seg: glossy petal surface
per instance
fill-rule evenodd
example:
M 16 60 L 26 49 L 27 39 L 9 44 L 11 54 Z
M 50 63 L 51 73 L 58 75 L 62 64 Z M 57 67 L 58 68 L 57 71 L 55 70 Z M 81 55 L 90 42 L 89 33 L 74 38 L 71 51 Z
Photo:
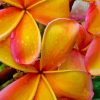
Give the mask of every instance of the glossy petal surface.
M 17 7 L 22 8 L 23 8 L 23 2 L 24 4 L 23 0 L 3 0 L 1 1 L 5 1 L 4 2 Z
M 25 6 L 28 10 L 29 9 L 33 7 L 38 5 L 39 4 L 44 2 L 45 1 L 47 0 L 24 0 L 24 8 Z
M 74 44 L 78 33 L 79 28 L 79 24 L 72 20 L 65 19 L 61 18 L 63 19 L 54 20 L 53 22 L 49 23 L 49 24 L 46 29 L 45 32 L 42 43 L 41 58 L 41 66 L 46 70 L 51 70 L 55 69 L 63 62 L 66 57 L 66 56 L 73 47 Z
M 36 75 L 32 74 L 28 74 L 24 76 L 11 84 L 1 91 L 0 92 L 0 100 L 32 100 L 34 97 L 36 92 L 40 77 Z
M 10 8 L 7 8 L 0 10 L 0 40 L 2 40 L 6 38 L 11 32 L 18 24 L 22 17 L 24 13 L 24 12 L 18 9 L 19 8 L 12 7 L 8 7 Z
M 16 62 L 20 64 L 28 64 L 33 63 L 38 56 L 40 51 L 40 47 L 41 41 L 40 33 L 37 25 L 35 21 L 29 13 L 28 12 L 26 13 L 25 14 L 23 18 L 16 29 L 15 29 L 11 35 L 11 48 L 13 56 L 14 57 Z
M 89 72 L 93 75 L 100 75 L 100 38 L 98 37 L 99 38 L 95 38 L 91 43 L 87 52 L 85 59 L 86 65 Z
M 21 8 L 26 8 L 30 7 L 28 8 L 36 6 L 38 4 L 43 2 L 44 1 L 46 0 L 1 0 L 11 5 Z
M 8 38 L 7 40 L 0 42 L 0 62 L 1 62 L 7 65 L 8 66 L 12 67 L 19 70 L 26 72 L 36 72 L 35 68 L 33 66 L 27 65 L 26 66 L 17 64 L 14 60 L 11 53 L 10 44 L 10 39 Z
M 33 17 L 38 21 L 44 24 L 46 24 L 52 20 L 58 18 L 65 18 L 69 16 L 69 0 L 48 0 L 38 5 L 33 7 L 33 8 L 30 9 L 30 11 Z
M 63 72 L 56 71 L 58 72 L 54 71 L 56 72 L 46 74 L 46 76 L 54 91 L 56 95 L 56 96 L 61 97 L 66 97 L 78 100 L 91 100 L 91 99 L 93 95 L 92 87 L 91 83 L 90 78 L 87 74 L 83 72 L 73 71 L 61 71 Z
M 71 53 L 68 53 L 70 54 L 66 57 L 66 61 L 62 64 L 61 65 L 59 68 L 61 70 L 70 70 L 74 71 L 72 70 L 77 71 L 86 71 L 84 60 L 84 56 L 80 54 L 80 52 L 74 49 Z
M 86 20 L 86 27 L 89 32 L 94 35 L 99 35 L 100 37 L 100 24 L 99 26 L 100 20 L 100 9 L 95 3 L 91 3 L 91 4 L 87 13 Z M 100 2 L 100 1 L 99 0 L 99 2 Z
M 38 89 L 36 93 L 36 95 L 34 99 L 35 100 L 46 100 L 44 99 L 51 100 L 57 100 L 52 90 L 52 89 L 45 78 L 43 77 L 42 77 L 39 83 Z

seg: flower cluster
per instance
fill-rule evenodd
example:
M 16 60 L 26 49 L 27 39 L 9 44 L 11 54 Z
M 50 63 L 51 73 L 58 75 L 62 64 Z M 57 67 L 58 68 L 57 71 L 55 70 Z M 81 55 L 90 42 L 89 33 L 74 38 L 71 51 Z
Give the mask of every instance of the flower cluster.
M 84 2 L 88 1 L 90 7 L 88 9 L 87 14 L 84 21 L 80 22 L 80 24 L 76 21 L 70 17 L 69 4 L 73 0 L 1 0 L 9 4 L 8 7 L 0 10 L 0 62 L 1 62 L 9 66 L 18 70 L 25 72 L 25 75 L 20 78 L 9 85 L 0 91 L 0 100 L 58 100 L 92 100 L 93 94 L 93 90 L 92 86 L 91 75 L 95 75 L 96 76 L 100 75 L 100 43 L 100 39 L 99 35 L 100 31 L 100 24 L 99 26 L 100 18 L 100 0 L 83 0 Z M 43 35 L 41 43 L 41 33 L 36 22 L 37 21 L 40 23 L 46 25 Z

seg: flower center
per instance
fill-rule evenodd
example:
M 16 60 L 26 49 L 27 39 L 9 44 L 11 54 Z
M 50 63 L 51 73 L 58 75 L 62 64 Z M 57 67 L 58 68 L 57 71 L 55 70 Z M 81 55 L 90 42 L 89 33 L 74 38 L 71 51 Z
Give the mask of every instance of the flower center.
M 39 70 L 38 72 L 39 74 L 43 74 L 43 70 Z
M 22 9 L 25 11 L 27 11 L 27 8 L 25 7 Z

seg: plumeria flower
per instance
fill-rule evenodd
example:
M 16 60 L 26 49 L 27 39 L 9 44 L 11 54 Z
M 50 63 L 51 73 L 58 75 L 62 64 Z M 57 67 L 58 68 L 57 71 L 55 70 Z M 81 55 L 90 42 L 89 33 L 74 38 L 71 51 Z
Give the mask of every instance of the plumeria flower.
M 76 21 L 68 19 L 62 18 L 54 20 L 48 24 L 44 32 L 42 43 L 41 52 L 41 57 L 37 59 L 33 65 L 27 65 L 27 66 L 16 63 L 13 58 L 11 54 L 10 44 L 10 40 L 9 38 L 6 40 L 0 43 L 0 61 L 6 64 L 7 65 L 25 72 L 28 73 L 14 82 L 7 86 L 7 87 L 0 91 L 0 100 L 46 100 L 44 99 L 53 100 L 58 100 L 62 98 L 67 98 L 64 100 L 92 100 L 93 93 L 92 88 L 91 79 L 84 66 L 84 61 L 82 55 L 76 50 L 72 50 L 78 35 L 79 31 L 79 25 Z M 27 58 L 29 58 L 28 54 L 27 53 Z M 31 53 L 31 48 L 30 51 Z
M 99 26 L 100 20 L 100 0 L 95 0 L 95 2 L 91 3 L 90 4 L 89 10 L 88 10 L 86 18 L 86 22 L 85 22 L 87 30 L 92 34 L 93 39 L 91 43 L 92 44 L 90 44 L 85 57 L 85 63 L 88 71 L 91 75 L 96 76 L 100 76 L 100 60 L 99 62 L 100 58 L 100 43 L 99 45 L 100 41 L 100 24 Z
M 33 63 L 34 59 L 36 59 L 37 55 L 38 55 L 39 49 L 38 50 L 40 43 L 41 39 L 40 36 L 40 32 L 37 25 L 35 20 L 36 20 L 41 23 L 47 25 L 48 22 L 56 18 L 60 18 L 64 17 L 65 18 L 69 16 L 69 1 L 67 0 L 1 0 L 9 4 L 9 7 L 8 7 L 4 9 L 0 10 L 0 41 L 4 40 L 5 38 L 9 36 L 10 33 L 12 33 L 11 36 L 11 49 L 14 57 L 17 63 L 22 64 L 28 64 Z
M 100 20 L 100 0 L 85 0 L 83 1 L 88 1 L 90 2 L 90 6 L 87 12 L 85 23 L 86 32 L 87 30 L 91 35 L 93 40 L 91 42 L 91 38 L 89 39 L 86 35 L 85 37 L 84 31 L 81 31 L 77 42 L 77 45 L 79 49 L 83 49 L 84 51 L 84 47 L 88 46 L 88 47 L 86 51 L 85 60 L 85 64 L 88 71 L 91 75 L 96 76 L 100 76 L 100 24 L 99 26 Z M 84 45 L 88 43 L 89 42 L 84 42 L 88 39 L 90 44 L 88 45 Z
M 85 27 L 86 26 L 87 31 L 91 33 L 93 35 L 98 36 L 99 35 L 100 37 L 100 24 L 99 26 L 100 20 L 100 0 L 96 0 L 95 2 L 91 3 L 90 2 L 90 6 L 87 13 L 86 20 L 85 25 L 86 23 Z

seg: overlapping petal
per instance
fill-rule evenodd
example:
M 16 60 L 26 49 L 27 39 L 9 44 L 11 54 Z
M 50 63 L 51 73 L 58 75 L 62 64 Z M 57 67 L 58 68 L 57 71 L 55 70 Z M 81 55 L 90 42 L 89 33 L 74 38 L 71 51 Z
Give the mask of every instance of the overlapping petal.
M 88 45 L 89 45 L 93 38 L 93 36 L 86 31 L 84 27 L 80 25 L 80 29 L 78 37 L 76 42 L 76 46 L 81 52 L 83 49 L 83 52 L 85 48 L 86 49 Z
M 33 63 L 38 56 L 39 55 L 41 42 L 40 32 L 37 25 L 35 21 L 29 13 L 27 13 L 29 12 L 25 13 L 23 18 L 19 24 L 16 28 L 11 35 L 11 46 L 13 57 L 14 57 L 16 62 L 20 64 L 28 64 Z
M 94 39 L 91 43 L 88 50 L 85 58 L 85 62 L 88 70 L 92 75 L 100 75 L 100 37 L 98 37 Z
M 42 43 L 41 58 L 41 68 L 42 66 L 44 70 L 51 70 L 55 69 L 63 62 L 66 57 L 66 56 L 73 47 L 74 43 L 75 43 L 79 28 L 79 24 L 76 22 L 75 21 L 61 18 L 62 19 L 54 20 L 53 22 L 49 23 L 49 24 L 46 29 L 45 32 Z
M 11 5 L 15 6 L 19 8 L 28 8 L 29 7 L 30 8 L 38 4 L 44 2 L 42 1 L 47 1 L 45 0 L 1 0 Z
M 75 50 L 71 50 L 73 51 L 67 55 L 69 56 L 67 56 L 65 62 L 62 64 L 61 65 L 59 68 L 61 70 L 70 70 L 74 71 L 72 70 L 77 71 L 81 71 L 86 72 L 86 70 L 84 60 L 84 56 L 81 55 L 79 51 L 74 49 Z
M 87 13 L 86 20 L 86 27 L 89 32 L 94 35 L 99 35 L 100 37 L 100 24 L 99 26 L 100 20 L 100 7 L 97 6 L 95 2 L 93 3 L 91 3 L 89 9 Z M 99 2 L 100 2 L 100 1 L 99 0 Z
M 13 6 L 15 6 L 19 8 L 23 8 L 23 0 L 1 0 L 4 2 L 9 4 Z
M 48 100 L 57 100 L 55 95 L 51 87 L 43 75 L 42 78 L 40 80 L 37 92 L 36 93 L 34 100 L 43 100 L 47 99 Z
M 29 10 L 34 18 L 38 21 L 44 24 L 46 24 L 52 20 L 58 18 L 65 18 L 69 16 L 69 0 L 48 0 L 44 2 L 39 4 L 40 5 L 35 6 Z
M 24 2 L 24 8 L 25 6 L 28 10 L 29 9 L 39 4 L 44 2 L 45 1 L 47 0 L 23 0 Z
M 47 79 L 50 83 L 50 84 L 52 87 L 56 95 L 56 96 L 61 97 L 67 97 L 77 100 L 91 100 L 93 95 L 92 91 L 91 84 L 90 76 L 86 73 L 78 71 L 54 71 L 56 72 L 52 72 L 45 75 L 47 78 Z
M 83 48 L 84 43 L 83 42 L 85 41 L 86 37 L 86 32 L 84 28 L 80 25 L 80 28 L 77 41 L 76 40 L 76 44 L 79 49 Z
M 12 67 L 19 70 L 26 72 L 37 72 L 34 67 L 30 65 L 25 65 L 27 66 L 17 64 L 14 60 L 11 53 L 10 44 L 10 39 L 8 38 L 7 40 L 0 42 L 0 62 L 1 62 L 7 65 L 8 66 Z
M 10 33 L 17 25 L 21 19 L 24 13 L 25 12 L 20 10 L 20 9 L 14 7 L 11 7 L 7 8 L 0 10 L 0 40 L 2 40 L 6 38 Z
M 29 74 L 28 74 L 24 76 L 11 84 L 7 87 L 1 91 L 0 92 L 0 100 L 33 100 L 34 96 L 35 96 L 39 81 L 40 77 L 39 75 Z

